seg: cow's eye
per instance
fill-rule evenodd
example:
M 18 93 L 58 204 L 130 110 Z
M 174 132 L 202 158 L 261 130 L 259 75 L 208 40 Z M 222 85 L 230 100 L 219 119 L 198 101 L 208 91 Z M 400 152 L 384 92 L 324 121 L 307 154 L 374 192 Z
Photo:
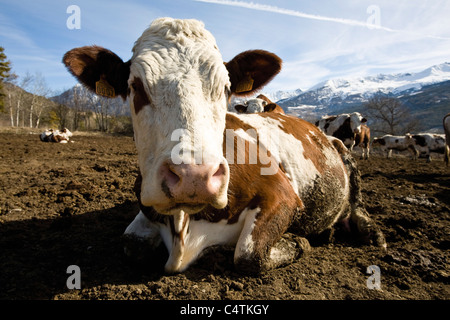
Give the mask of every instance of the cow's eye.
M 134 92 L 135 90 L 136 92 L 136 84 L 133 82 L 131 85 L 131 86 Z

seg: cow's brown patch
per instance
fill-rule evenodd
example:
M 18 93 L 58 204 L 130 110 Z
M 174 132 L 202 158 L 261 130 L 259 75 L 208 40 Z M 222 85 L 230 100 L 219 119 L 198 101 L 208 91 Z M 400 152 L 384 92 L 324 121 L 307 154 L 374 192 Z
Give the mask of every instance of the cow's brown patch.
M 134 107 L 134 111 L 137 115 L 141 109 L 145 106 L 147 105 L 151 105 L 151 101 L 145 90 L 142 80 L 138 77 L 135 77 L 132 82 L 131 85 L 133 89 L 134 93 L 133 103 Z

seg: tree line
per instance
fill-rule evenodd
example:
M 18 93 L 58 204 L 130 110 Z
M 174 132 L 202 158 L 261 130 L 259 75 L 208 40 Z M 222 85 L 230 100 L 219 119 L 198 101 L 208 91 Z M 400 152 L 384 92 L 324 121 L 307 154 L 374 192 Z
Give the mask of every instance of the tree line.
M 49 87 L 43 75 L 38 72 L 32 74 L 28 72 L 22 77 L 17 76 L 12 70 L 11 62 L 7 60 L 3 47 L 0 47 L 0 122 L 2 126 L 40 128 L 68 128 L 72 131 L 95 131 L 125 133 L 132 133 L 132 127 L 128 105 L 119 98 L 115 99 L 108 99 L 95 95 L 79 85 L 63 92 L 56 92 Z

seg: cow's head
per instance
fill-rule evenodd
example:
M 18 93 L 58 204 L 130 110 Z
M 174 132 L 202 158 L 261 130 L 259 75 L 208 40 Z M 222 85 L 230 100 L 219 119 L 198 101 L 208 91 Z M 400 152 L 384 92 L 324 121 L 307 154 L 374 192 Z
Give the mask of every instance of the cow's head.
M 247 100 L 244 104 L 239 104 L 234 106 L 235 110 L 239 113 L 253 113 L 270 112 L 274 111 L 277 107 L 277 104 L 276 104 L 271 101 L 266 97 L 261 94 L 256 97 L 257 98 Z
M 69 71 L 90 89 L 94 91 L 98 89 L 129 99 L 142 182 L 140 198 L 143 206 L 152 206 L 162 214 L 172 214 L 181 210 L 192 214 L 198 212 L 208 205 L 220 208 L 226 207 L 229 176 L 229 168 L 222 149 L 227 104 L 231 95 L 248 95 L 265 85 L 281 70 L 281 59 L 274 54 L 260 50 L 247 51 L 240 54 L 227 63 L 224 63 L 213 36 L 204 27 L 203 23 L 193 20 L 178 20 L 163 18 L 154 21 L 135 43 L 132 58 L 126 63 L 109 50 L 96 46 L 76 48 L 66 53 L 63 60 Z
M 367 119 L 361 116 L 361 114 L 357 112 L 355 112 L 350 114 L 350 121 L 351 131 L 352 129 L 353 133 L 358 134 L 361 132 L 361 125 L 366 123 L 367 121 Z

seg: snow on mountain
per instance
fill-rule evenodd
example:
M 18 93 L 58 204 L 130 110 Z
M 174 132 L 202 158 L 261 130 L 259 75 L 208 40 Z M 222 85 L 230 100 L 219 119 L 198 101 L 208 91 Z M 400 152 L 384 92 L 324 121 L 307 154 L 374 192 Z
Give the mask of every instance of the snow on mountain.
M 397 95 L 406 91 L 410 93 L 420 90 L 423 86 L 445 81 L 450 80 L 450 63 L 446 62 L 426 69 L 420 72 L 414 73 L 384 74 L 373 76 L 348 78 L 344 79 L 340 78 L 327 80 L 318 84 L 296 96 L 279 101 L 279 104 L 285 107 L 292 107 L 304 104 L 326 106 L 338 105 L 344 103 L 353 103 L 364 102 L 376 93 L 392 94 Z
M 279 90 L 279 91 L 268 93 L 263 93 L 268 99 L 274 102 L 286 99 L 300 95 L 303 91 L 300 89 L 295 89 L 297 90 L 285 91 Z

